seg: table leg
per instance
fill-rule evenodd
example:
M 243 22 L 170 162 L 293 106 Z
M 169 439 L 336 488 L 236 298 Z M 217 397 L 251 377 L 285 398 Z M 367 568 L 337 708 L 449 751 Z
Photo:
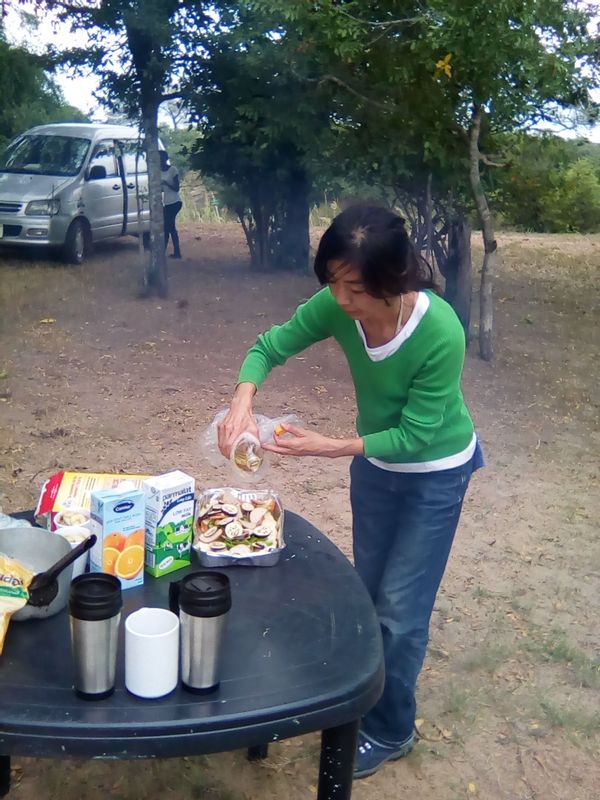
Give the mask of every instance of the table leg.
M 11 774 L 11 761 L 10 756 L 0 755 L 0 797 L 4 797 L 9 793 L 11 780 L 10 778 Z
M 268 743 L 260 745 L 249 747 L 247 753 L 247 757 L 249 761 L 256 761 L 261 760 L 267 758 L 268 754 Z
M 352 789 L 354 762 L 358 738 L 359 720 L 340 726 L 322 731 L 318 794 L 317 800 L 350 800 Z

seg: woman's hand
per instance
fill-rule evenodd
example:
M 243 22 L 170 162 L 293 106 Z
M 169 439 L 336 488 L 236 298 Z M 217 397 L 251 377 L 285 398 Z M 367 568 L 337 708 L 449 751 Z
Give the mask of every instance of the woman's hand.
M 242 433 L 249 432 L 258 438 L 258 429 L 252 413 L 252 400 L 256 390 L 255 384 L 243 383 L 236 388 L 229 411 L 217 427 L 219 450 L 226 458 L 230 457 L 232 445 Z
M 337 439 L 324 436 L 314 431 L 303 429 L 287 424 L 282 424 L 280 427 L 285 431 L 279 435 L 274 434 L 275 444 L 264 444 L 262 449 L 283 455 L 335 457 L 359 455 L 363 453 L 363 444 L 361 438 L 347 439 Z

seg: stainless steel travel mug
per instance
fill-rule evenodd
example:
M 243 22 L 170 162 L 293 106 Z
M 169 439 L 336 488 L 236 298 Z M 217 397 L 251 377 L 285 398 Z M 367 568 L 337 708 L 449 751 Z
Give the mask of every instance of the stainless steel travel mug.
M 74 688 L 77 695 L 85 699 L 103 699 L 114 692 L 118 633 L 122 604 L 120 581 L 114 576 L 103 573 L 89 573 L 80 576 L 72 581 L 69 601 L 71 638 L 74 667 Z
M 231 604 L 231 593 L 229 579 L 225 574 L 208 570 L 191 573 L 179 582 L 170 584 L 170 600 L 171 610 L 180 615 L 180 657 L 182 685 L 192 692 L 206 692 L 216 689 L 219 683 L 219 669 L 224 633 Z

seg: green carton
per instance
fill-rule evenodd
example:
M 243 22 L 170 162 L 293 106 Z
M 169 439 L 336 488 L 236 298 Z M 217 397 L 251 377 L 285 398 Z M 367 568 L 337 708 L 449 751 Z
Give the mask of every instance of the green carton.
M 144 483 L 146 509 L 145 528 L 145 571 L 155 577 L 164 575 L 190 565 L 192 537 L 194 517 L 194 495 L 195 483 L 193 478 L 178 470 L 148 479 Z

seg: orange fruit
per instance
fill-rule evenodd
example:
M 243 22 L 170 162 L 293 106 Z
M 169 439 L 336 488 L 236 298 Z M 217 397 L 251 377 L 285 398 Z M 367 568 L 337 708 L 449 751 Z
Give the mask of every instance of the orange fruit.
M 136 543 L 125 548 L 119 555 L 116 561 L 115 568 L 115 572 L 116 576 L 124 580 L 129 580 L 135 577 L 142 569 L 144 564 L 144 548 Z
M 114 576 L 115 572 L 115 567 L 118 559 L 121 554 L 117 548 L 113 547 L 105 547 L 103 551 L 103 571 Z
M 122 551 L 125 546 L 126 541 L 126 537 L 121 532 L 115 532 L 110 534 L 104 538 L 104 548 L 113 548 Z
M 127 536 L 125 544 L 125 548 L 129 547 L 133 545 L 138 545 L 144 547 L 145 543 L 145 531 L 142 529 L 137 529 Z

